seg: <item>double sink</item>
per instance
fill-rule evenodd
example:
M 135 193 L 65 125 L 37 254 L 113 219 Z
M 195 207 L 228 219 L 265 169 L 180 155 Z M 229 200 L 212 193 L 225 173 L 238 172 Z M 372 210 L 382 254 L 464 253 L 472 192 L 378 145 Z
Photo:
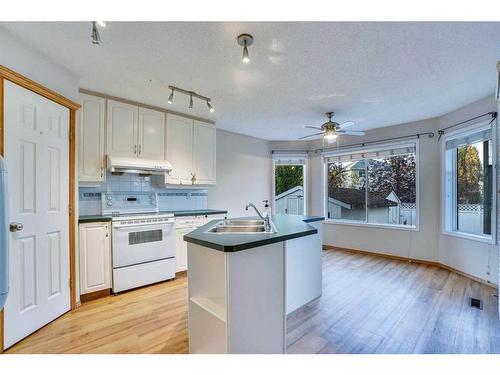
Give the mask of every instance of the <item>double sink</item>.
M 225 220 L 220 220 L 217 224 L 207 231 L 207 233 L 233 234 L 254 233 L 276 233 L 276 229 L 273 223 L 270 221 L 270 227 L 266 229 L 265 220 L 245 219 L 227 219 Z

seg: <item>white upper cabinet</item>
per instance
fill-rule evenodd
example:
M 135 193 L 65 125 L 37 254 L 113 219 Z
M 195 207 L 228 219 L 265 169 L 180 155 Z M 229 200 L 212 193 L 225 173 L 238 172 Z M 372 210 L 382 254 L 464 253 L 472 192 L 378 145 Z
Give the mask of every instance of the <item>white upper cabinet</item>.
M 193 128 L 193 163 L 194 183 L 204 185 L 212 185 L 216 183 L 216 127 L 212 124 L 195 120 Z
M 81 94 L 80 99 L 81 106 L 78 127 L 78 165 L 79 181 L 85 183 L 102 183 L 105 179 L 105 147 L 104 143 L 105 129 L 105 107 L 106 99 L 85 94 Z
M 191 119 L 175 115 L 167 114 L 167 135 L 166 160 L 171 163 L 173 169 L 170 175 L 166 175 L 165 182 L 168 184 L 175 184 L 192 185 L 192 168 L 193 124 L 193 120 Z
M 172 165 L 173 170 L 165 179 L 165 184 L 200 185 L 214 185 L 216 181 L 216 130 L 215 125 L 200 121 L 190 119 L 185 117 L 169 114 L 167 117 L 167 135 L 166 158 Z
M 137 153 L 139 158 L 162 160 L 165 158 L 165 114 L 161 112 L 145 108 L 139 107 L 138 147 Z
M 108 100 L 107 129 L 107 155 L 126 157 L 136 157 L 138 153 L 138 112 L 139 108 L 136 106 L 111 100 Z

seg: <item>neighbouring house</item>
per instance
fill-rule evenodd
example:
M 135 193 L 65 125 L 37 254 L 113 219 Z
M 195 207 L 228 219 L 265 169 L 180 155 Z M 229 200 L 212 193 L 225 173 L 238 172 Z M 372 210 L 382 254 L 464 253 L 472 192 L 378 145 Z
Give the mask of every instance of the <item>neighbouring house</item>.
M 328 217 L 335 219 L 355 220 L 362 221 L 366 220 L 365 202 L 366 198 L 366 194 L 365 190 L 349 188 L 330 188 L 328 202 Z M 375 223 L 400 224 L 400 208 L 401 202 L 395 191 L 376 191 L 369 193 L 368 204 L 368 222 Z
M 296 214 L 300 215 L 304 214 L 304 201 L 303 203 L 304 195 L 303 186 L 296 186 L 276 196 L 275 201 L 274 213 Z

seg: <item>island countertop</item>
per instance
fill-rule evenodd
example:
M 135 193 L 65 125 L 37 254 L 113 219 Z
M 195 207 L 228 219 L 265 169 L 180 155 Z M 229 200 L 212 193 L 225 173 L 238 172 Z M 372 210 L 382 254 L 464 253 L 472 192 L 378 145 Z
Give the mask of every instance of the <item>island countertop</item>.
M 213 220 L 185 235 L 183 239 L 187 242 L 193 243 L 216 250 L 226 252 L 234 252 L 253 248 L 274 243 L 315 234 L 318 232 L 317 229 L 306 223 L 324 220 L 324 217 L 318 216 L 296 215 L 277 214 L 270 217 L 276 228 L 276 233 L 212 233 L 207 231 L 217 224 L 220 220 Z M 255 217 L 246 217 L 242 219 L 258 219 Z

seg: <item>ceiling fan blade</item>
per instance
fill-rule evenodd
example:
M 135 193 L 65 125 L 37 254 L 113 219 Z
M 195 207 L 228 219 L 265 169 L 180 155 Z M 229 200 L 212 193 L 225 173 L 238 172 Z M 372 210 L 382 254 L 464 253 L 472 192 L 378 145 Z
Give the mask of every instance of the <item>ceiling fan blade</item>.
M 313 134 L 297 138 L 298 140 L 299 138 L 299 140 L 308 138 L 320 135 L 322 135 L 325 133 L 321 132 L 319 133 Z
M 356 123 L 352 121 L 348 121 L 346 122 L 345 122 L 339 125 L 340 129 L 345 129 L 349 127 L 354 125 Z
M 322 129 L 321 127 L 309 126 L 305 126 L 303 127 L 317 130 L 322 130 Z
M 361 136 L 365 135 L 365 132 L 361 131 L 347 130 L 339 130 L 336 132 L 337 134 L 348 135 Z

